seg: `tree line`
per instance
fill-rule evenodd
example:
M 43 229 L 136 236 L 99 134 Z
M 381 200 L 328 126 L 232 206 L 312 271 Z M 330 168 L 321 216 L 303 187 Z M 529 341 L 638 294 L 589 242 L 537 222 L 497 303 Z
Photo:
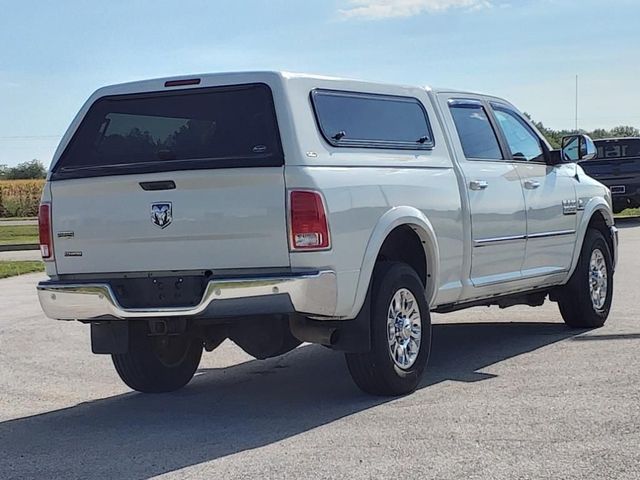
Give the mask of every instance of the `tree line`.
M 599 128 L 592 131 L 579 130 L 579 133 L 589 135 L 593 140 L 607 138 L 630 137 L 640 137 L 640 130 L 637 128 L 632 126 L 620 125 L 608 130 L 603 128 Z M 538 121 L 533 120 L 529 114 L 525 113 L 525 114 L 545 137 L 554 148 L 560 148 L 562 137 L 575 134 L 576 130 L 570 130 L 566 129 L 560 130 L 555 130 L 545 127 L 543 123 Z
M 0 165 L 0 180 L 36 179 L 42 179 L 46 178 L 47 170 L 40 160 L 35 159 L 28 162 L 24 162 L 12 167 L 5 165 Z

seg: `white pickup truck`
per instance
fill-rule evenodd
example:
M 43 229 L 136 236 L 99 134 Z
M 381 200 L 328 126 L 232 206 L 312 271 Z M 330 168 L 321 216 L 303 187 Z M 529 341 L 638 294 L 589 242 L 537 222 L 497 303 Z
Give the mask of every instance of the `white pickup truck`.
M 40 303 L 48 317 L 90 324 L 93 352 L 111 355 L 117 372 L 127 385 L 142 392 L 168 392 L 188 384 L 198 367 L 203 349 L 211 351 L 228 337 L 256 359 L 280 355 L 307 341 L 345 352 L 347 366 L 356 384 L 366 392 L 382 395 L 401 395 L 416 389 L 428 361 L 431 343 L 430 312 L 447 312 L 480 305 L 540 305 L 548 298 L 559 303 L 561 316 L 570 327 L 602 327 L 610 311 L 617 246 L 610 190 L 586 175 L 575 162 L 595 156 L 594 142 L 582 134 L 564 138 L 563 150 L 553 150 L 532 124 L 511 103 L 499 98 L 460 91 L 391 85 L 277 72 L 247 72 L 149 80 L 100 88 L 81 109 L 55 153 L 40 206 L 40 244 L 49 279 L 37 285 Z

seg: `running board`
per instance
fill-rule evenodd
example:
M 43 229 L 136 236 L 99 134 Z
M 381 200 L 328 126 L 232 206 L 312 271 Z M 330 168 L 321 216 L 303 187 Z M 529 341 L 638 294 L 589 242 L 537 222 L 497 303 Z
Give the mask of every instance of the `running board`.
M 448 313 L 472 307 L 497 305 L 500 308 L 506 308 L 517 305 L 540 306 L 544 303 L 547 296 L 550 292 L 549 287 L 511 294 L 503 295 L 497 295 L 492 297 L 457 303 L 450 303 L 437 306 L 432 311 L 436 313 Z

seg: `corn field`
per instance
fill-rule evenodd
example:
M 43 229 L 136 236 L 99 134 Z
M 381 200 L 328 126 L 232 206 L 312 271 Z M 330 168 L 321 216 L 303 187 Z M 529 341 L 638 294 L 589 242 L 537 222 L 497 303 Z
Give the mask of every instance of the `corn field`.
M 4 180 L 0 182 L 0 217 L 28 217 L 37 216 L 38 212 L 38 208 L 45 180 Z

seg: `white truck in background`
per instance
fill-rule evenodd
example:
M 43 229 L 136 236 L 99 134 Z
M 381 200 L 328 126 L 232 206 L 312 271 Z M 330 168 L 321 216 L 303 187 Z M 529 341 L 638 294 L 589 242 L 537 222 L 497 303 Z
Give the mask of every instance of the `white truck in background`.
M 366 392 L 383 395 L 407 394 L 417 387 L 428 360 L 431 344 L 430 311 L 447 312 L 480 305 L 541 305 L 547 297 L 557 302 L 568 326 L 588 328 L 603 326 L 611 307 L 617 241 L 608 189 L 585 174 L 576 162 L 595 156 L 593 141 L 582 135 L 566 137 L 561 151 L 554 150 L 520 112 L 504 99 L 467 92 L 391 85 L 278 72 L 245 72 L 150 80 L 101 88 L 87 101 L 64 136 L 52 162 L 40 208 L 40 244 L 49 279 L 38 284 L 39 301 L 48 317 L 90 324 L 93 352 L 112 355 L 116 370 L 127 385 L 142 392 L 166 392 L 185 386 L 196 372 L 203 350 L 212 351 L 228 337 L 256 359 L 283 354 L 303 342 L 318 343 L 346 353 L 347 366 L 356 384 Z

